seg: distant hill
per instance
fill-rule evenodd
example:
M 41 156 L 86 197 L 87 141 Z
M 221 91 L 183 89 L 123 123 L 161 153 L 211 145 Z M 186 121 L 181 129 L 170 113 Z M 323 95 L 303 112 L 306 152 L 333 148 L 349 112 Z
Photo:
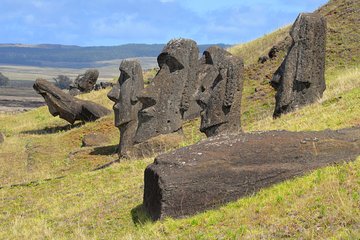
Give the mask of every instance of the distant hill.
M 49 44 L 32 45 L 20 44 L 0 44 L 0 64 L 33 66 L 42 67 L 52 67 L 75 68 L 97 67 L 100 65 L 94 63 L 111 60 L 141 57 L 157 57 L 163 48 L 165 44 L 128 44 L 116 46 L 103 46 L 85 47 L 65 45 Z M 199 45 L 200 53 L 208 47 L 215 44 L 205 44 L 207 45 Z M 230 45 L 221 44 L 216 44 L 216 45 L 226 48 Z

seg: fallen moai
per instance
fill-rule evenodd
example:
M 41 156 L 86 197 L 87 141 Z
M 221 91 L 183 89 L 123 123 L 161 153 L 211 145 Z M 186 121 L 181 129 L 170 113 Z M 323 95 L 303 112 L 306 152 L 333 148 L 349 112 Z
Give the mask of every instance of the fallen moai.
M 285 59 L 274 75 L 271 84 L 277 91 L 276 96 L 276 106 L 273 114 L 274 118 L 279 117 L 281 114 L 293 111 L 300 107 L 314 102 L 321 98 L 326 87 L 324 78 L 325 68 L 326 22 L 322 16 L 314 13 L 301 13 L 298 17 L 293 26 L 290 34 L 292 38 L 292 44 Z
M 34 89 L 44 98 L 47 105 L 50 113 L 54 116 L 58 116 L 72 124 L 77 120 L 85 121 L 93 121 L 99 118 L 111 113 L 111 111 L 104 107 L 95 103 L 89 101 L 81 100 L 75 98 L 69 94 L 64 92 L 53 84 L 43 79 L 37 79 L 33 86 Z
M 183 117 L 190 108 L 196 106 L 199 112 L 200 108 L 196 104 L 195 99 L 191 105 L 192 90 L 194 92 L 193 83 L 187 83 L 190 81 L 196 81 L 196 69 L 193 68 L 198 64 L 198 48 L 195 41 L 187 39 L 177 39 L 169 42 L 164 48 L 162 52 L 157 59 L 160 69 L 155 77 L 148 86 L 137 96 L 142 105 L 142 109 L 139 112 L 139 123 L 135 139 L 135 143 L 140 143 L 159 135 L 182 131 L 182 125 Z
M 70 85 L 70 89 L 69 90 L 70 94 L 74 96 L 79 94 L 82 93 L 87 93 L 93 90 L 95 86 L 99 75 L 99 71 L 95 69 L 89 69 L 83 74 L 78 75 L 73 84 Z
M 108 94 L 108 98 L 114 102 L 115 125 L 120 131 L 120 142 L 118 150 L 119 157 L 129 157 L 131 154 L 131 150 L 134 144 L 134 139 L 138 124 L 138 113 L 141 108 L 141 103 L 137 99 L 138 94 L 144 89 L 144 84 L 141 66 L 137 61 L 131 61 L 125 60 L 121 62 L 119 69 L 121 73 L 117 83 L 113 86 L 112 90 Z
M 253 193 L 260 189 L 296 176 L 302 175 L 312 170 L 332 164 L 341 163 L 354 160 L 360 155 L 360 127 L 337 130 L 338 131 L 327 130 L 319 132 L 295 132 L 279 131 L 244 133 L 234 135 L 213 137 L 191 146 L 179 149 L 169 153 L 158 156 L 153 163 L 146 168 L 144 179 L 144 205 L 153 220 L 161 219 L 167 217 L 182 217 L 210 209 Z
M 200 131 L 205 133 L 209 137 L 221 134 L 240 132 L 241 128 L 240 115 L 241 117 L 241 102 L 243 83 L 242 74 L 243 76 L 243 61 L 239 58 L 232 55 L 225 50 L 217 46 L 213 46 L 204 51 L 202 62 L 198 73 L 198 77 L 202 83 L 196 95 L 197 101 L 202 108 L 201 117 L 201 122 Z

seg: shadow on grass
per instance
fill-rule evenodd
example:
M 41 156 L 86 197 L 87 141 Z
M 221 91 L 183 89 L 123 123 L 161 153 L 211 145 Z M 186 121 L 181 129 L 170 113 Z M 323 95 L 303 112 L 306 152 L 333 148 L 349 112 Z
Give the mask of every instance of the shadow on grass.
M 89 155 L 113 155 L 117 153 L 118 145 L 109 145 L 111 146 L 107 146 L 95 147 L 93 151 L 89 153 L 91 154 Z
M 78 128 L 85 124 L 86 123 L 80 122 L 77 123 L 72 125 L 70 124 L 68 124 L 63 126 L 51 127 L 46 127 L 42 129 L 32 130 L 20 132 L 23 134 L 35 134 L 39 135 L 48 134 L 54 134 L 63 131 L 67 131 L 76 128 Z
M 142 225 L 148 222 L 153 222 L 150 216 L 147 212 L 143 204 L 141 204 L 131 210 L 132 219 L 135 225 Z

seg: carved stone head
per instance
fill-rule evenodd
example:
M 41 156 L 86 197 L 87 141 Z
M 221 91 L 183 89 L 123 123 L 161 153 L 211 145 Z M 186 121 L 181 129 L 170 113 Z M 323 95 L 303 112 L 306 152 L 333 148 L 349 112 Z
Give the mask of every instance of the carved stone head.
M 148 87 L 144 89 L 138 97 L 142 105 L 142 109 L 139 113 L 139 124 L 135 139 L 136 142 L 139 143 L 158 135 L 180 131 L 182 127 L 182 115 L 187 109 L 186 104 L 182 104 L 184 96 L 187 92 L 184 90 L 187 85 L 187 81 L 196 81 L 196 70 L 193 68 L 197 65 L 198 53 L 198 48 L 194 41 L 186 39 L 177 39 L 169 42 L 165 47 L 157 59 L 160 69 Z
M 205 133 L 208 137 L 224 133 L 237 132 L 241 130 L 240 120 L 241 110 L 240 112 L 243 81 L 242 77 L 243 69 L 243 64 L 242 60 L 232 55 L 220 47 L 215 46 L 209 48 L 205 51 L 201 60 L 201 65 L 198 73 L 198 77 L 202 83 L 197 92 L 197 103 L 202 107 L 201 118 L 201 122 L 200 131 Z

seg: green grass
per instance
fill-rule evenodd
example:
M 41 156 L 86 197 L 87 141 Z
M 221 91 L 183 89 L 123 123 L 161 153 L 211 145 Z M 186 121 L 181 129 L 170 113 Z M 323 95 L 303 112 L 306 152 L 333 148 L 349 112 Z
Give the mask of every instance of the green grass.
M 45 106 L 29 112 L 13 115 L 0 115 L 0 132 L 4 132 L 6 136 L 5 142 L 0 145 L 0 239 L 276 239 L 281 238 L 300 239 L 360 239 L 360 155 L 355 162 L 333 166 L 314 171 L 305 176 L 284 182 L 219 208 L 179 220 L 168 219 L 158 222 L 151 222 L 141 206 L 143 189 L 143 173 L 146 166 L 153 162 L 153 158 L 122 161 L 102 170 L 92 171 L 97 167 L 116 160 L 115 150 L 119 135 L 118 130 L 113 125 L 113 116 L 108 116 L 92 123 L 70 127 L 65 121 L 51 116 Z M 342 12 L 328 15 L 328 22 L 336 32 L 335 36 L 330 35 L 326 76 L 327 88 L 321 101 L 274 120 L 271 117 L 274 106 L 274 92 L 266 83 L 266 75 L 270 72 L 281 62 L 281 58 L 273 60 L 264 67 L 256 63 L 257 57 L 248 55 L 245 60 L 249 62 L 246 72 L 242 106 L 242 125 L 245 131 L 284 129 L 293 131 L 335 129 L 360 125 L 360 62 L 356 56 L 350 59 L 341 49 L 335 49 L 335 41 L 339 36 L 337 32 L 341 33 L 343 38 L 349 35 L 349 45 L 356 54 L 359 42 L 352 42 L 358 31 L 352 24 L 338 26 L 334 19 Z M 237 54 L 242 54 L 258 48 L 262 55 L 278 36 L 284 33 L 284 28 L 259 40 L 240 47 Z M 100 147 L 94 148 L 81 148 L 81 139 L 83 135 L 92 132 L 99 132 L 108 135 L 110 140 Z M 185 141 L 179 145 L 184 146 L 192 144 L 204 138 L 198 129 L 199 119 L 184 123 Z M 346 16 L 352 19 L 357 17 L 350 10 L 352 5 L 344 5 L 348 0 L 332 1 L 320 11 L 326 14 L 336 9 L 347 12 Z M 81 98 L 94 101 L 111 109 L 112 104 L 106 97 L 107 90 L 82 95 Z M 252 78 L 259 72 L 259 79 Z

